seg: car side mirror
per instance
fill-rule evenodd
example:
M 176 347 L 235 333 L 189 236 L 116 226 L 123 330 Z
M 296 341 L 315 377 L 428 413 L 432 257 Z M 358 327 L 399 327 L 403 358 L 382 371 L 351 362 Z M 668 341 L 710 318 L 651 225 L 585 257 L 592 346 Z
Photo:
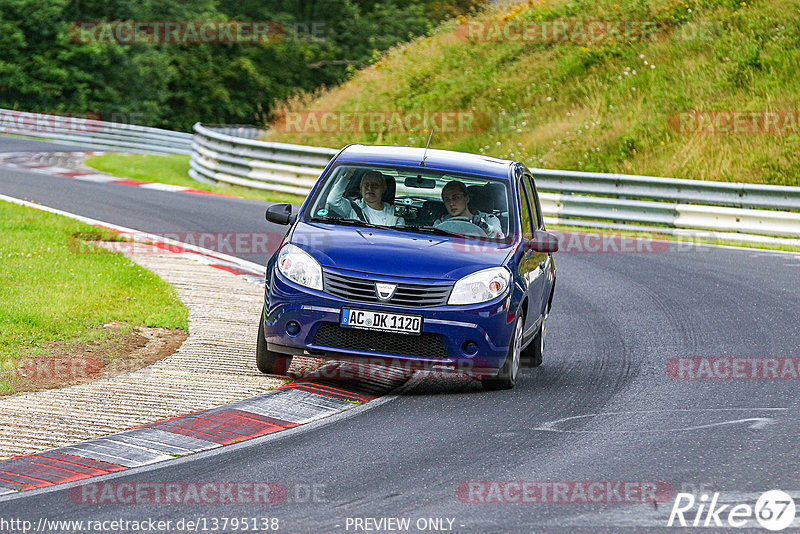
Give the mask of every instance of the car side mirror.
M 558 238 L 555 234 L 542 230 L 535 230 L 533 239 L 526 242 L 525 244 L 526 248 L 537 252 L 552 253 L 557 252 L 559 247 Z
M 288 203 L 280 203 L 271 205 L 267 209 L 265 215 L 266 220 L 276 224 L 287 225 L 293 223 L 296 218 L 297 217 L 292 215 L 292 205 Z

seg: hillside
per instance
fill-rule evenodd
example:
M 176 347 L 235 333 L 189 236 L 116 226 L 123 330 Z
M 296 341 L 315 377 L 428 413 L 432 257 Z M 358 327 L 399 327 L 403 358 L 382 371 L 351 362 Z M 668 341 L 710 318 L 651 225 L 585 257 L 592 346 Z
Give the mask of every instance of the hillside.
M 473 19 L 460 18 L 440 26 L 432 35 L 390 50 L 379 61 L 340 86 L 319 94 L 299 96 L 285 103 L 266 140 L 338 147 L 354 142 L 424 146 L 428 131 L 412 113 L 428 113 L 439 127 L 431 146 L 519 159 L 534 167 L 629 173 L 696 179 L 800 185 L 800 10 L 796 1 L 668 0 L 543 0 L 502 7 Z

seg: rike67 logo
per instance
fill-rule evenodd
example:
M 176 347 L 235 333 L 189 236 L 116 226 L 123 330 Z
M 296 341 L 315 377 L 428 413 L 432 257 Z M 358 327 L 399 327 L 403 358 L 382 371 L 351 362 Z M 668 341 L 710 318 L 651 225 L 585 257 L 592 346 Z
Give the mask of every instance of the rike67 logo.
M 697 499 L 691 493 L 677 493 L 668 521 L 667 526 L 695 527 L 756 527 L 752 520 L 754 519 L 762 528 L 772 531 L 780 531 L 790 526 L 794 520 L 796 513 L 795 502 L 789 494 L 780 490 L 771 490 L 760 495 L 754 506 L 746 503 L 735 503 L 719 504 L 720 493 L 716 492 L 709 500 L 708 494 L 703 494 Z

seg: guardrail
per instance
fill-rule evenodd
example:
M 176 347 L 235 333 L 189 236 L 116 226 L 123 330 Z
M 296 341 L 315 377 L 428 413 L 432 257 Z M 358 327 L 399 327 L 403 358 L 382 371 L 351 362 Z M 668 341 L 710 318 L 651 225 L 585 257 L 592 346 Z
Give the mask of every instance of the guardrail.
M 73 117 L 60 116 L 0 109 L 0 133 L 4 133 L 36 138 L 51 139 L 73 145 L 105 151 L 190 154 L 191 150 L 192 134 L 142 126 Z
M 533 169 L 546 222 L 552 224 L 678 234 L 690 231 L 708 231 L 710 236 L 753 242 L 800 244 L 800 234 L 800 214 L 789 210 L 800 210 L 800 187 L 704 181 L 643 176 L 540 169 Z M 329 160 L 337 151 L 333 149 L 259 141 L 234 137 L 216 127 L 196 123 L 190 174 L 196 179 L 306 195 Z
M 539 190 L 542 209 L 549 223 L 669 233 L 682 233 L 674 230 L 695 230 L 716 232 L 718 237 L 753 242 L 781 242 L 780 238 L 800 238 L 800 214 L 786 210 L 800 210 L 800 187 L 677 179 L 645 176 L 534 169 L 533 173 Z
M 333 149 L 257 141 L 253 139 L 235 137 L 226 133 L 229 127 L 219 126 L 205 126 L 198 123 L 194 125 L 195 136 L 193 141 L 189 175 L 200 181 L 238 185 L 252 188 L 290 193 L 306 196 L 316 181 L 322 169 L 337 151 Z
M 533 169 L 546 222 L 566 225 L 679 234 L 689 231 L 708 231 L 714 236 L 745 241 L 799 244 L 800 231 L 800 187 L 702 181 L 631 175 L 538 169 Z M 193 134 L 126 124 L 0 109 L 0 132 L 55 140 L 99 150 L 138 152 L 191 154 L 189 174 L 196 180 L 304 195 L 308 193 L 322 170 L 337 149 L 257 141 L 260 130 L 251 126 L 195 124 Z
M 573 195 L 566 195 L 541 192 L 540 199 L 546 222 L 566 225 L 609 228 L 654 232 L 671 233 L 670 229 L 704 230 L 716 232 L 736 233 L 736 236 L 725 236 L 753 242 L 770 242 L 759 236 L 782 237 L 800 237 L 800 213 L 766 210 L 744 209 L 695 204 L 643 201 Z

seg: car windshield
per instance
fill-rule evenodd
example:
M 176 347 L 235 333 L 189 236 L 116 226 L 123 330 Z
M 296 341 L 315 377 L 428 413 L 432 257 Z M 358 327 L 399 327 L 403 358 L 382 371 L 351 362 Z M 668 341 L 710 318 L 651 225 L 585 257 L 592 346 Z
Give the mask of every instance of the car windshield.
M 336 166 L 318 190 L 305 213 L 304 220 L 357 226 L 386 227 L 431 234 L 454 235 L 483 240 L 506 241 L 514 238 L 513 210 L 508 209 L 512 204 L 507 182 L 492 178 L 419 169 L 381 166 L 347 165 Z

